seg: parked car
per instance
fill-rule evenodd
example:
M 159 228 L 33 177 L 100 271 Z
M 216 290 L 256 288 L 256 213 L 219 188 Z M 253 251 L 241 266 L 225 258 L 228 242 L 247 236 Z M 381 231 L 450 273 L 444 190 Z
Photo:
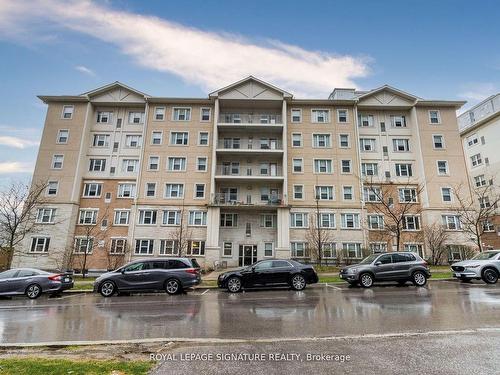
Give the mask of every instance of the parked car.
M 307 284 L 318 283 L 318 277 L 314 269 L 311 265 L 305 265 L 293 260 L 284 260 L 271 259 L 259 261 L 248 267 L 220 274 L 218 278 L 218 284 L 219 288 L 227 289 L 229 292 L 236 293 L 245 288 L 260 287 L 289 286 L 296 290 L 303 290 Z
M 431 275 L 428 265 L 421 257 L 414 253 L 408 252 L 392 252 L 381 254 L 373 254 L 367 257 L 357 264 L 342 268 L 340 272 L 340 277 L 352 285 L 360 284 L 363 287 L 370 288 L 374 282 L 383 281 L 396 281 L 403 286 L 408 281 L 412 281 L 415 286 L 424 286 Z
M 490 250 L 479 253 L 471 259 L 455 263 L 450 266 L 453 271 L 453 276 L 465 282 L 469 281 L 472 279 L 482 280 L 488 284 L 494 284 L 498 281 L 500 273 L 500 250 Z
M 110 297 L 119 292 L 149 292 L 164 291 L 169 294 L 174 294 L 178 293 L 186 288 L 197 285 L 201 282 L 200 267 L 196 259 L 180 258 L 153 258 L 151 259 L 134 261 L 123 266 L 114 271 L 105 273 L 96 279 L 94 283 L 94 292 L 98 292 L 105 297 Z
M 19 268 L 17 269 L 11 269 L 0 273 L 0 295 L 4 296 L 13 295 L 25 295 L 31 299 L 36 299 L 43 293 L 48 293 L 54 295 L 58 294 L 65 290 L 73 288 L 73 280 L 70 274 L 53 273 L 31 268 Z

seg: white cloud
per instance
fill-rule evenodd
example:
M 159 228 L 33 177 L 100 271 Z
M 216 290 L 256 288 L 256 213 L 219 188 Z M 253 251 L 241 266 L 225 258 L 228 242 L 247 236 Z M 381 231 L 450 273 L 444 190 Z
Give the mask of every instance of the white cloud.
M 95 72 L 88 68 L 84 66 L 80 65 L 79 66 L 75 66 L 75 68 L 76 70 L 81 72 L 90 76 L 95 76 Z
M 269 81 L 290 91 L 296 95 L 316 96 L 325 97 L 335 87 L 356 87 L 355 79 L 369 75 L 368 58 L 314 51 L 272 40 L 257 43 L 239 35 L 206 31 L 186 26 L 152 16 L 146 16 L 118 10 L 89 1 L 71 1 L 41 0 L 36 5 L 32 2 L 0 0 L 0 35 L 4 29 L 10 38 L 16 35 L 25 36 L 28 31 L 39 30 L 43 22 L 91 36 L 114 45 L 139 64 L 150 69 L 177 75 L 187 82 L 201 86 L 206 90 L 217 89 L 251 74 Z M 49 28 L 46 33 L 54 33 L 53 28 Z
M 470 83 L 462 85 L 462 91 L 458 96 L 467 100 L 467 104 L 458 111 L 458 115 L 462 114 L 477 104 L 481 102 L 485 99 L 494 94 L 498 93 L 498 88 L 494 84 L 490 83 Z
M 0 162 L 0 175 L 4 174 L 23 173 L 32 173 L 34 169 L 32 163 L 20 162 L 13 161 L 15 162 L 6 161 L 8 162 Z
M 39 142 L 16 137 L 8 136 L 0 136 L 0 145 L 16 148 L 20 149 L 24 149 L 30 147 L 38 146 Z

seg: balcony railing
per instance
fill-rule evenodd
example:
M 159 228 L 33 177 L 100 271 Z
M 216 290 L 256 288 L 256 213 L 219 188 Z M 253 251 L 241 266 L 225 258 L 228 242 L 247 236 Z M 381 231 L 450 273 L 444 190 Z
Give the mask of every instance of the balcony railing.
M 258 166 L 240 166 L 238 167 L 234 166 L 230 166 L 218 165 L 216 169 L 216 175 L 223 176 L 234 176 L 263 177 L 283 177 L 282 167 L 278 166 L 274 167 L 268 166 L 267 168 L 263 168 Z
M 264 141 L 260 139 L 253 140 L 247 139 L 238 139 L 232 138 L 228 140 L 219 140 L 217 147 L 218 149 L 231 150 L 277 150 L 282 151 L 283 149 L 281 141 L 275 140 L 268 140 Z
M 213 198 L 212 203 L 216 205 L 229 206 L 281 206 L 283 203 L 283 199 L 281 194 L 271 194 L 266 197 L 261 197 L 260 201 L 251 195 L 248 195 L 243 199 L 236 194 L 224 193 L 216 193 Z
M 221 113 L 219 117 L 219 123 L 230 124 L 254 124 L 269 125 L 282 124 L 282 116 L 279 114 L 261 114 L 239 113 Z

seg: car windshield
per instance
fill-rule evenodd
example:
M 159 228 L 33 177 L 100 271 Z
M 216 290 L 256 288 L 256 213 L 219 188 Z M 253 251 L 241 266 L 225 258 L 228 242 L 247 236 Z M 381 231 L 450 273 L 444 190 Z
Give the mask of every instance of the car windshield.
M 363 259 L 360 263 L 361 264 L 369 264 L 373 262 L 380 254 L 373 254 Z
M 474 257 L 471 259 L 478 260 L 485 260 L 490 259 L 497 255 L 500 252 L 483 252 L 478 254 Z

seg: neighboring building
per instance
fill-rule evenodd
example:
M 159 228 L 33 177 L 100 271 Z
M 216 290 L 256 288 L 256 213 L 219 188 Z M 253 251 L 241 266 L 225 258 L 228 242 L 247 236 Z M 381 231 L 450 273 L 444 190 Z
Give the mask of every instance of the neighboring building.
M 462 114 L 458 118 L 458 124 L 463 143 L 463 147 L 466 159 L 466 164 L 471 183 L 472 189 L 488 189 L 489 197 L 485 196 L 484 202 L 475 202 L 484 205 L 494 204 L 500 195 L 500 153 L 500 93 L 490 97 Z M 500 248 L 500 211 L 496 210 L 495 215 L 484 224 L 485 231 L 481 239 L 486 248 Z
M 383 234 L 384 217 L 378 217 L 365 201 L 372 199 L 366 185 L 373 185 L 416 201 L 415 210 L 408 214 L 400 248 L 426 255 L 422 227 L 431 223 L 453 220 L 448 187 L 467 179 L 455 112 L 464 102 L 424 100 L 388 86 L 365 92 L 358 92 L 353 89 L 335 89 L 328 99 L 296 99 L 289 93 L 251 76 L 199 99 L 152 97 L 117 82 L 77 96 L 39 96 L 49 106 L 33 180 L 48 181 L 47 197 L 50 201 L 40 213 L 40 230 L 25 241 L 22 256 L 15 256 L 14 265 L 52 267 L 60 263 L 69 250 L 81 253 L 90 248 L 87 267 L 96 271 L 111 268 L 109 261 L 114 255 L 125 254 L 124 260 L 155 255 L 177 255 L 180 247 L 183 254 L 195 257 L 208 269 L 220 262 L 227 262 L 227 266 L 247 265 L 265 257 L 294 258 L 314 261 L 307 245 L 309 228 L 314 228 L 318 209 L 322 229 L 329 232 L 329 243 L 324 245 L 323 258 L 332 262 L 340 258 L 360 259 L 368 251 L 390 251 L 394 249 L 393 239 Z M 450 245 L 463 244 L 465 240 L 459 226 L 448 225 L 451 232 Z

